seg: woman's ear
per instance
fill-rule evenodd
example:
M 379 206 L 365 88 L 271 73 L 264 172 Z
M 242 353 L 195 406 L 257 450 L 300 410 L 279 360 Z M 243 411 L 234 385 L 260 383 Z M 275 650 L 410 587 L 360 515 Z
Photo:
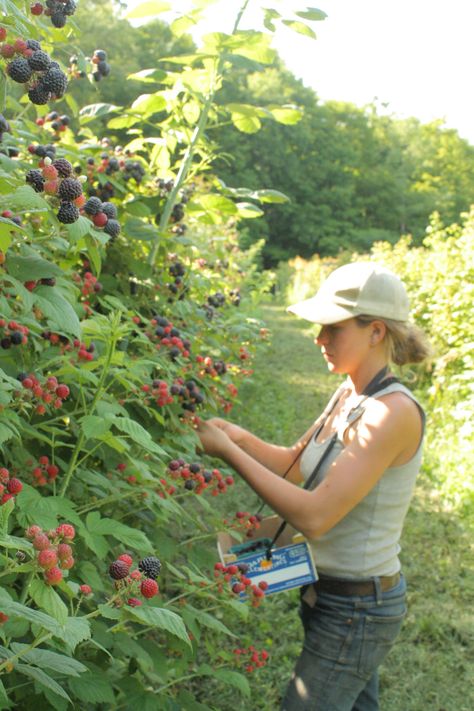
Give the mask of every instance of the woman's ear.
M 385 336 L 386 332 L 386 324 L 380 320 L 376 320 L 371 323 L 371 329 L 372 329 L 370 338 L 370 342 L 371 346 L 375 346 L 382 342 Z

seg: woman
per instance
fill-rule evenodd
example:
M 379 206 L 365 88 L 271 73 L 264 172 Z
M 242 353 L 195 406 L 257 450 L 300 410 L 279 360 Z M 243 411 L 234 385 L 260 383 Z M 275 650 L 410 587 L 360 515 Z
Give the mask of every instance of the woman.
M 353 263 L 334 270 L 315 296 L 292 307 L 288 310 L 322 326 L 316 340 L 331 373 L 347 375 L 321 416 L 294 446 L 287 448 L 267 443 L 240 427 L 217 418 L 199 424 L 198 431 L 205 452 L 230 464 L 268 505 L 308 539 L 313 549 L 320 580 L 302 591 L 301 614 L 305 632 L 303 648 L 281 707 L 285 711 L 376 711 L 378 707 L 378 668 L 395 640 L 406 612 L 406 587 L 398 556 L 400 535 L 420 464 L 424 425 L 424 412 L 408 389 L 391 376 L 388 363 L 403 364 L 422 361 L 428 354 L 428 346 L 421 331 L 408 322 L 409 304 L 404 285 L 394 274 L 374 263 Z M 313 475 L 314 481 L 308 490 L 296 485 Z

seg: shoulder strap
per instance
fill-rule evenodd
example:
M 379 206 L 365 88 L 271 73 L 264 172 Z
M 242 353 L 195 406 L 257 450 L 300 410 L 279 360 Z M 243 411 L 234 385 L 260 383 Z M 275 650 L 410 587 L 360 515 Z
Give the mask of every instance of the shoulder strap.
M 355 409 L 360 408 L 362 404 L 367 398 L 372 396 L 389 385 L 399 381 L 396 377 L 385 378 L 389 368 L 383 368 L 366 387 L 363 392 L 364 398 Z M 303 488 L 307 490 L 311 487 L 317 475 L 333 448 L 338 438 L 338 432 L 336 431 L 329 440 L 326 448 L 311 474 L 305 482 Z M 288 523 L 283 519 L 272 540 L 267 546 L 265 556 L 267 560 L 271 560 L 272 556 L 272 549 Z M 316 434 L 317 435 L 324 425 L 327 419 L 335 407 L 340 397 L 334 399 L 332 406 L 327 412 L 325 417 Z

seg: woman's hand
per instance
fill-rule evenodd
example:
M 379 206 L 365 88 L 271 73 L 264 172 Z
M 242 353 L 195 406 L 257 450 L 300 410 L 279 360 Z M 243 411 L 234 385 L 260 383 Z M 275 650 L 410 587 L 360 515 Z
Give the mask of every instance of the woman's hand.
M 233 442 L 239 446 L 241 446 L 241 442 L 247 432 L 245 429 L 222 418 L 216 417 L 214 418 L 210 418 L 207 422 L 223 431 L 230 439 Z
M 232 441 L 225 431 L 212 420 L 207 421 L 199 420 L 196 426 L 196 431 L 201 441 L 202 447 L 204 452 L 209 455 L 225 459 L 225 453 Z M 223 419 L 221 422 L 225 422 Z

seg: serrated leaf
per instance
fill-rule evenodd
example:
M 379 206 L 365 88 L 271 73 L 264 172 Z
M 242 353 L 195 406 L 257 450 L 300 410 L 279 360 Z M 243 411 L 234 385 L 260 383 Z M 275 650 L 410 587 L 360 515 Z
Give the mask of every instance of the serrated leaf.
M 30 585 L 29 592 L 32 598 L 38 607 L 42 609 L 57 620 L 60 624 L 65 625 L 68 615 L 68 611 L 66 605 L 57 593 L 51 586 L 46 584 L 41 580 L 34 578 Z
M 73 652 L 79 643 L 91 637 L 91 633 L 90 624 L 88 620 L 82 617 L 68 617 L 65 631 L 61 637 Z
M 150 625 L 167 631 L 181 639 L 191 646 L 190 640 L 184 624 L 182 618 L 174 612 L 161 608 L 149 606 L 144 606 L 126 610 L 129 617 L 147 625 Z
M 237 636 L 230 630 L 219 620 L 215 616 L 187 605 L 186 610 L 187 614 L 192 614 L 200 626 L 204 626 L 217 632 L 234 638 Z
M 11 650 L 16 653 L 21 653 L 22 658 L 29 663 L 42 668 L 47 668 L 69 676 L 78 676 L 88 669 L 80 662 L 66 655 L 44 649 L 38 648 L 27 651 L 29 645 L 15 642 L 11 642 Z
M 167 73 L 164 70 L 156 68 L 148 68 L 131 74 L 127 76 L 128 80 L 140 81 L 148 83 L 155 82 L 161 82 L 167 77 Z
M 89 671 L 87 674 L 83 674 L 78 678 L 69 679 L 69 686 L 72 692 L 82 701 L 92 704 L 97 704 L 102 703 L 111 704 L 115 704 L 115 696 L 112 688 L 105 675 L 93 673 Z
M 109 431 L 112 425 L 111 421 L 104 418 L 92 415 L 82 417 L 81 422 L 81 428 L 84 434 L 88 438 L 100 438 L 104 434 Z
M 142 114 L 151 114 L 160 112 L 166 109 L 167 104 L 166 100 L 162 94 L 156 93 L 154 94 L 142 94 L 132 103 L 131 109 Z
M 18 435 L 15 431 L 5 424 L 4 423 L 0 423 L 0 445 Z
M 81 330 L 79 319 L 71 304 L 65 299 L 57 289 L 46 286 L 38 286 L 33 293 L 35 302 L 50 322 L 57 330 L 72 334 L 78 337 L 80 336 Z
M 96 103 L 85 106 L 80 110 L 79 115 L 81 126 L 95 119 L 122 109 L 122 107 L 110 104 L 104 103 Z
M 172 9 L 170 3 L 159 0 L 148 0 L 134 8 L 125 15 L 126 19 L 140 19 L 145 17 L 149 17 L 157 15 Z
M 17 188 L 14 193 L 10 194 L 8 198 L 8 204 L 10 209 L 14 210 L 26 210 L 30 209 L 43 210 L 48 210 L 49 206 L 45 199 L 30 186 L 28 184 Z
M 307 36 L 313 39 L 317 38 L 316 34 L 312 28 L 305 24 L 305 23 L 293 20 L 282 20 L 282 23 L 290 29 L 302 35 Z
M 241 202 L 237 204 L 238 213 L 240 217 L 249 219 L 252 218 L 257 218 L 263 215 L 265 213 L 260 208 L 252 203 L 245 202 Z
M 82 237 L 89 233 L 92 226 L 92 224 L 90 220 L 84 216 L 79 216 L 78 220 L 71 224 L 66 225 L 67 232 L 71 241 L 76 242 Z
M 35 667 L 24 664 L 15 664 L 15 670 L 35 680 L 39 685 L 48 689 L 54 693 L 64 698 L 72 703 L 71 699 L 64 689 L 51 677 L 40 669 Z
M 15 255 L 10 255 L 7 264 L 9 274 L 16 279 L 23 282 L 45 278 L 49 278 L 63 275 L 62 271 L 57 265 L 46 260 L 36 255 L 25 256 Z
M 296 15 L 304 19 L 311 21 L 321 21 L 327 19 L 327 14 L 323 11 L 319 9 L 315 8 L 308 8 L 304 11 L 295 11 Z
M 130 547 L 143 552 L 152 552 L 153 548 L 150 542 L 143 532 L 135 528 L 130 527 L 114 519 L 106 518 L 101 518 L 99 512 L 90 512 L 86 518 L 86 526 L 90 533 L 96 536 L 101 536 L 110 535 Z
M 250 687 L 247 678 L 242 674 L 238 672 L 229 670 L 219 669 L 213 672 L 215 678 L 222 682 L 239 690 L 246 698 L 250 698 Z
M 166 458 L 166 452 L 153 441 L 149 432 L 144 427 L 134 420 L 130 418 L 113 416 L 109 418 L 116 428 L 127 434 L 138 444 L 149 451 L 153 452 Z
M 9 600 L 2 599 L 2 610 L 9 616 L 23 618 L 43 628 L 57 637 L 64 639 L 65 629 L 54 618 L 47 614 L 40 611 L 34 610 L 22 604 Z
M 8 523 L 9 518 L 15 506 L 15 502 L 14 498 L 12 498 L 7 500 L 4 504 L 0 506 L 0 531 L 3 535 L 7 533 Z

